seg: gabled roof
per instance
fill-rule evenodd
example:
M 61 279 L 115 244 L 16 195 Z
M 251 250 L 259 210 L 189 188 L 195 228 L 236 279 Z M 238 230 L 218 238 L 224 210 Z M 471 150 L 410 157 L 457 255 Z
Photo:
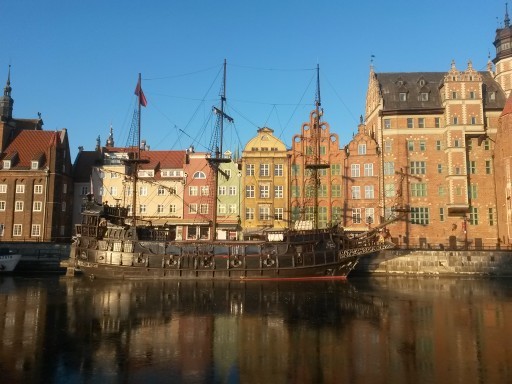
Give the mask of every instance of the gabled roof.
M 8 158 L 12 156 L 16 153 L 18 154 L 18 159 L 14 165 L 13 163 L 11 169 L 31 169 L 31 161 L 41 159 L 44 161 L 40 164 L 40 167 L 47 166 L 47 162 L 49 158 L 49 154 L 50 148 L 56 146 L 57 142 L 61 140 L 59 133 L 60 132 L 36 130 L 20 130 L 2 154 L 2 158 Z
M 101 160 L 101 154 L 97 151 L 80 151 L 78 154 L 73 166 L 73 178 L 75 182 L 89 182 L 93 167 L 98 165 Z
M 405 110 L 418 110 L 439 109 L 443 108 L 440 89 L 448 72 L 411 72 L 407 73 L 376 73 L 376 76 L 384 102 L 383 111 Z M 484 92 L 484 108 L 501 110 L 505 104 L 506 99 L 504 93 L 499 85 L 487 71 L 478 72 L 482 77 Z M 407 93 L 407 101 L 400 101 L 399 94 L 404 92 Z M 421 97 L 421 93 L 428 93 L 427 101 Z M 490 92 L 495 92 L 495 99 L 489 97 Z
M 183 169 L 183 166 L 185 158 L 185 150 L 174 151 L 168 150 L 170 151 L 141 151 L 141 159 L 148 159 L 150 163 L 141 164 L 140 169 Z

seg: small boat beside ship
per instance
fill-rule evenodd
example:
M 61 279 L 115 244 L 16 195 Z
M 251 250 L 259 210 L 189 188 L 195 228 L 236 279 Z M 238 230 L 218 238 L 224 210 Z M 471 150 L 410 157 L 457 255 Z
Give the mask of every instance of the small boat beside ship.
M 15 252 L 6 248 L 0 248 L 0 273 L 6 273 L 14 271 L 21 258 L 21 254 Z
M 346 232 L 338 224 L 327 228 L 317 228 L 318 220 L 300 220 L 294 223 L 293 229 L 267 230 L 259 240 L 233 240 L 217 239 L 215 215 L 211 225 L 212 238 L 201 240 L 178 240 L 167 226 L 156 226 L 137 217 L 134 211 L 130 217 L 128 208 L 117 205 L 99 204 L 91 194 L 84 203 L 81 223 L 76 225 L 76 236 L 72 245 L 68 269 L 73 270 L 77 268 L 90 277 L 117 279 L 213 279 L 226 280 L 305 279 L 345 278 L 355 266 L 361 256 L 395 246 L 390 242 L 385 241 L 376 228 L 368 232 L 355 234 Z M 135 94 L 139 97 L 138 112 L 139 141 L 125 163 L 133 183 L 132 190 L 136 192 L 139 165 L 147 162 L 140 148 L 140 106 L 147 104 L 141 88 L 140 74 Z M 213 201 L 217 202 L 216 187 L 220 164 L 231 160 L 222 157 L 222 126 L 224 118 L 231 119 L 224 113 L 226 64 L 224 61 L 224 85 L 221 97 L 220 108 L 214 108 L 220 122 L 220 146 L 207 159 L 212 171 L 215 185 Z M 317 177 L 320 169 L 329 166 L 318 162 L 309 164 L 311 173 Z M 137 206 L 135 192 L 132 196 L 132 208 Z M 317 99 L 316 105 L 318 120 L 320 103 Z

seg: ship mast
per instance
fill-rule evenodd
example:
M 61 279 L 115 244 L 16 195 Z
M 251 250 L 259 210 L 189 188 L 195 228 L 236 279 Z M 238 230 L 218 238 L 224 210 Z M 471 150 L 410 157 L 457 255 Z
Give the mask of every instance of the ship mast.
M 223 140 L 224 118 L 231 122 L 235 121 L 231 117 L 224 112 L 224 106 L 226 99 L 226 67 L 227 63 L 225 58 L 223 66 L 223 81 L 220 99 L 220 109 L 213 107 L 213 111 L 217 114 L 217 126 L 219 127 L 218 146 L 216 142 L 213 147 L 214 155 L 207 159 L 213 171 L 213 203 L 212 222 L 211 229 L 213 233 L 211 237 L 215 241 L 217 238 L 217 210 L 218 188 L 218 183 L 219 167 L 221 163 L 227 163 L 232 160 L 223 157 Z
M 312 189 L 314 201 L 313 206 L 313 229 L 319 229 L 319 209 L 318 205 L 319 201 L 319 188 L 321 184 L 320 182 L 319 173 L 320 169 L 326 169 L 330 167 L 329 164 L 321 162 L 321 144 L 322 128 L 321 117 L 323 113 L 321 106 L 320 80 L 319 75 L 319 64 L 317 64 L 317 88 L 315 100 L 315 107 L 313 124 L 310 137 L 312 152 L 312 162 L 308 162 L 305 167 L 312 172 Z

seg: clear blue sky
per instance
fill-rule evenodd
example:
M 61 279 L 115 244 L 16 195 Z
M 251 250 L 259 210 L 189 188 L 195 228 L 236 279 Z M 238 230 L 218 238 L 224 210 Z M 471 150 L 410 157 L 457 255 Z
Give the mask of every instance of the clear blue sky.
M 228 62 L 227 91 L 227 111 L 235 120 L 234 126 L 228 125 L 224 147 L 234 149 L 254 136 L 258 127 L 269 126 L 289 147 L 293 136 L 308 119 L 315 97 L 315 67 L 319 64 L 324 118 L 345 145 L 356 130 L 360 115 L 364 114 L 365 99 L 371 54 L 376 72 L 448 71 L 452 58 L 459 68 L 465 68 L 470 58 L 477 69 L 485 70 L 489 51 L 494 58 L 493 42 L 498 24 L 503 22 L 505 0 L 433 0 L 427 1 L 405 0 L 374 1 L 230 0 L 149 0 L 145 1 L 113 0 L 5 0 L 0 2 L 2 21 L 2 41 L 0 57 L 0 85 L 3 89 L 10 63 L 15 118 L 36 118 L 41 111 L 45 130 L 68 128 L 73 160 L 80 145 L 91 151 L 99 134 L 103 146 L 112 123 L 117 147 L 126 145 L 135 101 L 134 88 L 140 71 L 149 106 L 144 109 L 142 136 L 154 150 L 183 149 L 194 143 L 198 151 L 208 146 L 212 123 L 205 123 L 212 107 L 217 103 L 220 87 L 219 73 L 224 59 Z

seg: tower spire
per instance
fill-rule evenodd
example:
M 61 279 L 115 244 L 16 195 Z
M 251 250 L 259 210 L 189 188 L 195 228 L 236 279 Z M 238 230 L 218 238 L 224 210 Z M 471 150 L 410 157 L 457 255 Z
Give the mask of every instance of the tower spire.
M 319 69 L 319 65 L 317 62 L 317 85 L 316 98 L 315 103 L 317 108 L 321 106 L 321 97 L 320 88 Z
M 510 19 L 508 13 L 508 3 L 505 3 L 506 7 L 505 16 L 504 20 L 505 28 L 508 28 L 510 25 Z
M 11 65 L 9 65 L 8 72 L 7 80 L 4 89 L 4 95 L 0 99 L 0 116 L 2 120 L 7 120 L 12 118 L 13 104 L 13 100 L 11 94 L 12 89 L 10 85 L 10 77 Z

